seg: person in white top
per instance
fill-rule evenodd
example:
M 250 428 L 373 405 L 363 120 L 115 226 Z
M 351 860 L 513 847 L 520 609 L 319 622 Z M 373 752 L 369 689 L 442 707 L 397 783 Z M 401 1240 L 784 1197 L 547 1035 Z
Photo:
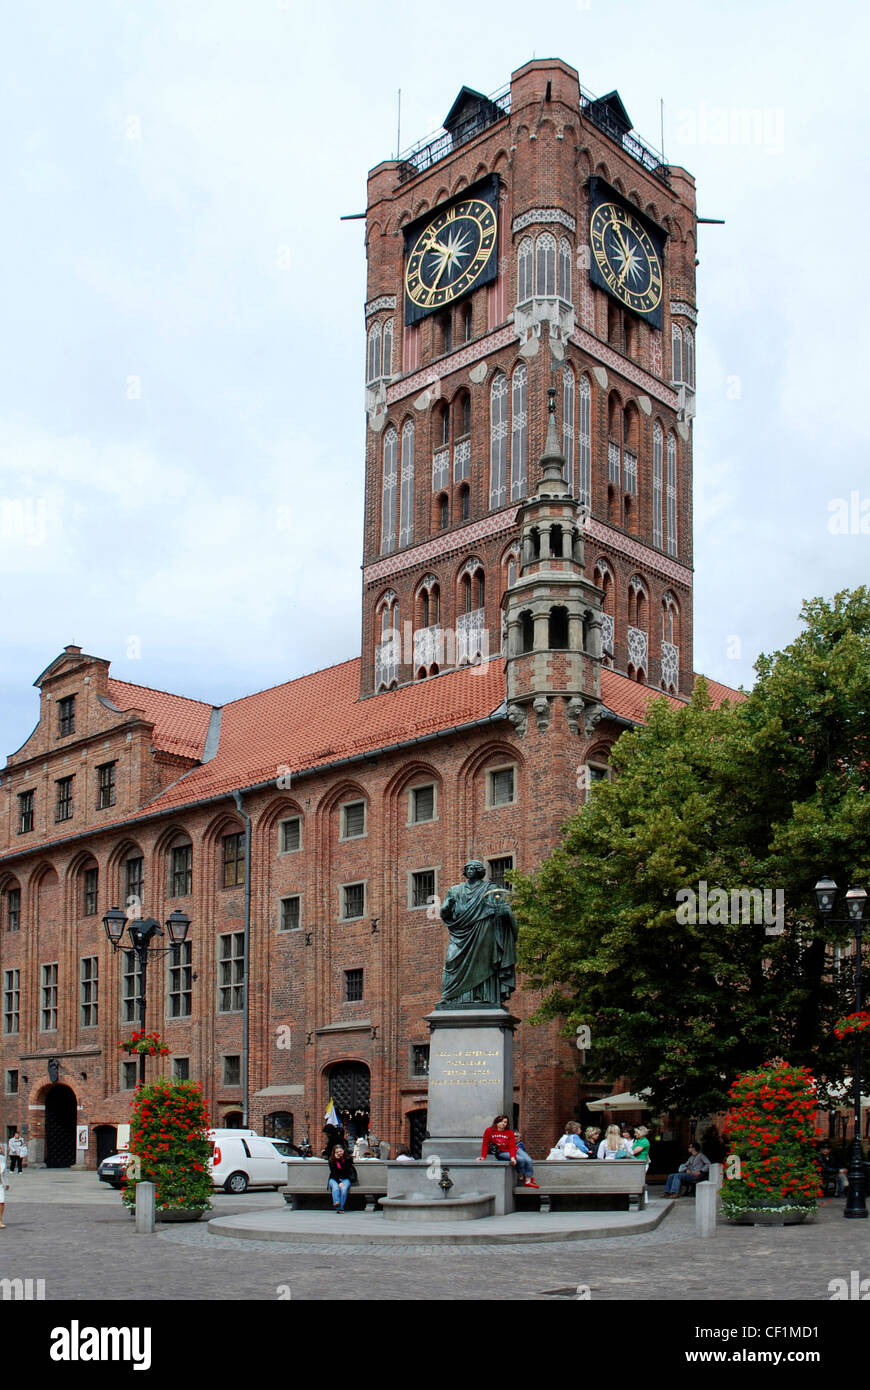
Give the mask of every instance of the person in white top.
M 597 1155 L 598 1159 L 615 1159 L 619 1153 L 626 1151 L 626 1145 L 621 1135 L 617 1125 L 609 1125 L 604 1138 L 599 1145 Z
M 7 1178 L 5 1146 L 0 1143 L 0 1229 L 5 1229 L 5 1225 L 3 1219 L 5 1211 Z

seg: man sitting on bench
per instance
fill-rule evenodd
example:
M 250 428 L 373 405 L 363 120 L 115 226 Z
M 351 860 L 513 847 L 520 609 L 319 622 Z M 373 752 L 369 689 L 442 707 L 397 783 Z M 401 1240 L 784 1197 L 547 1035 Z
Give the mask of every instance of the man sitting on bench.
M 678 1171 L 669 1175 L 666 1181 L 664 1195 L 681 1196 L 685 1190 L 708 1178 L 710 1165 L 709 1161 L 701 1151 L 699 1145 L 693 1142 L 689 1144 L 689 1159 L 681 1165 Z

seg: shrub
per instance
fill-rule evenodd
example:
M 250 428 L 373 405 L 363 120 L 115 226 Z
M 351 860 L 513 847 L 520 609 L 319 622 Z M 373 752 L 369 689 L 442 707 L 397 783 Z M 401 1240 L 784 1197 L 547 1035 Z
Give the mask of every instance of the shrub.
M 134 1096 L 131 1129 L 130 1152 L 139 1157 L 139 1171 L 136 1177 L 127 1180 L 122 1200 L 129 1206 L 135 1205 L 135 1191 L 138 1181 L 152 1181 L 156 1186 L 156 1207 L 162 1208 L 210 1209 L 212 1186 L 209 1162 L 211 1147 L 207 1135 L 207 1115 L 201 1085 L 194 1082 L 162 1078 L 138 1087 Z
M 727 1177 L 722 1188 L 722 1209 L 730 1216 L 760 1209 L 815 1211 L 820 1190 L 820 1180 L 814 1147 L 816 1136 L 814 1117 L 818 1102 L 810 1070 L 780 1063 L 741 1075 L 730 1088 L 731 1109 L 726 1126 L 731 1154 L 725 1173 L 734 1166 L 730 1160 L 736 1155 L 740 1161 L 739 1176 Z

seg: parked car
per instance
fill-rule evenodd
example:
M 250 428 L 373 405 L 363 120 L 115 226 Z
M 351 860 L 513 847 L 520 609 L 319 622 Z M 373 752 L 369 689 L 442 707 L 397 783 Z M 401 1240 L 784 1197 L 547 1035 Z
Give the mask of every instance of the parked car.
M 209 1130 L 209 1138 L 213 1145 L 210 1166 L 213 1185 L 235 1195 L 243 1193 L 250 1187 L 272 1187 L 276 1190 L 286 1182 L 286 1167 L 282 1159 L 298 1155 L 298 1149 L 284 1140 L 266 1138 L 245 1130 Z
M 121 1189 L 125 1177 L 127 1164 L 130 1157 L 128 1151 L 122 1151 L 110 1155 L 100 1163 L 97 1170 L 99 1180 L 108 1183 L 116 1189 Z

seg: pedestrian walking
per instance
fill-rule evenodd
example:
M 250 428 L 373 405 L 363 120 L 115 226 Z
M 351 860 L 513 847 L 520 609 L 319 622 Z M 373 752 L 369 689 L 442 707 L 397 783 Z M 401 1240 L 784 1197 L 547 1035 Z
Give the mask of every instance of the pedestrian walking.
M 22 1162 L 27 1156 L 28 1150 L 25 1142 L 16 1129 L 8 1143 L 8 1170 L 11 1174 L 16 1171 L 22 1173 Z
M 4 1217 L 8 1183 L 5 1148 L 1 1143 L 0 1146 L 0 1229 L 5 1229 Z

